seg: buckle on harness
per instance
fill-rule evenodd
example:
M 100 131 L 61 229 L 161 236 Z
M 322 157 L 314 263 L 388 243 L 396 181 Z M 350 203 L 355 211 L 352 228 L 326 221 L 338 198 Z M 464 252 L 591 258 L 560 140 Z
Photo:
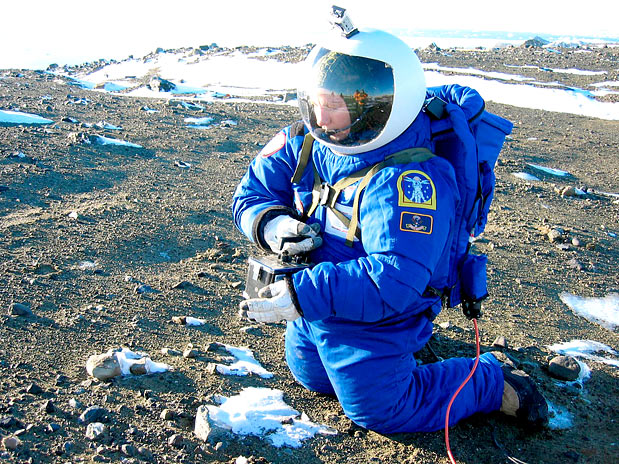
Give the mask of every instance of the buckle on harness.
M 324 206 L 328 206 L 333 207 L 337 196 L 336 191 L 332 186 L 325 182 L 320 185 L 319 196 L 319 200 L 318 204 Z

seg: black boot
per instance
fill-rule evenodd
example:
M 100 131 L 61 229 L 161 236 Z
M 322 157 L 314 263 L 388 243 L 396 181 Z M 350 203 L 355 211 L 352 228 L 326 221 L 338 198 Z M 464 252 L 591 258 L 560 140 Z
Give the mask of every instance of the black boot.
M 501 412 L 514 417 L 523 425 L 537 427 L 543 427 L 547 425 L 549 420 L 548 405 L 545 399 L 539 391 L 532 379 L 524 372 L 520 370 L 516 370 L 507 366 L 503 366 L 502 369 L 504 377 L 504 381 L 514 390 L 512 391 L 506 387 L 504 392 Z

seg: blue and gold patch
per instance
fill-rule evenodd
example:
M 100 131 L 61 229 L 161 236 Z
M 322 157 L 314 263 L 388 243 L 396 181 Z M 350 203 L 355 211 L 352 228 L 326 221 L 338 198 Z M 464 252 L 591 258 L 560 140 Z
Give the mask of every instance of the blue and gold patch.
M 400 230 L 404 231 L 411 232 L 426 234 L 431 234 L 433 229 L 433 217 L 428 215 L 408 212 L 402 212 L 400 222 Z
M 398 206 L 436 210 L 436 192 L 434 184 L 430 177 L 424 172 L 417 170 L 410 170 L 401 174 L 397 182 L 398 194 Z

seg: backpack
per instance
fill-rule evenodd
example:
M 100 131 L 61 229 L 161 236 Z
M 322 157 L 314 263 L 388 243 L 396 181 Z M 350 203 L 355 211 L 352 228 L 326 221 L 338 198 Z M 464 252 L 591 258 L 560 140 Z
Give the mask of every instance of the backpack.
M 428 87 L 426 94 L 427 99 L 422 110 L 430 116 L 431 139 L 434 145 L 434 154 L 426 148 L 411 148 L 394 154 L 331 185 L 321 180 L 314 166 L 314 183 L 311 206 L 304 214 L 305 218 L 310 217 L 319 205 L 328 207 L 348 229 L 346 244 L 351 247 L 355 236 L 360 237 L 358 218 L 360 195 L 373 176 L 384 167 L 415 162 L 422 162 L 433 156 L 439 156 L 448 160 L 453 166 L 461 200 L 459 205 L 450 239 L 451 245 L 447 285 L 444 289 L 429 288 L 425 291 L 442 298 L 443 307 L 451 308 L 461 304 L 464 315 L 470 319 L 477 318 L 481 315 L 481 301 L 488 296 L 486 268 L 488 256 L 470 253 L 472 240 L 484 231 L 495 188 L 494 168 L 506 136 L 510 134 L 513 126 L 511 122 L 486 111 L 483 101 L 473 89 L 455 86 Z M 334 208 L 339 194 L 345 188 L 359 181 L 354 200 L 350 219 Z M 313 138 L 309 132 L 305 137 L 297 166 L 291 182 L 298 183 L 311 159 Z M 475 96 L 482 104 L 474 113 L 467 115 L 460 105 L 444 101 L 454 91 Z

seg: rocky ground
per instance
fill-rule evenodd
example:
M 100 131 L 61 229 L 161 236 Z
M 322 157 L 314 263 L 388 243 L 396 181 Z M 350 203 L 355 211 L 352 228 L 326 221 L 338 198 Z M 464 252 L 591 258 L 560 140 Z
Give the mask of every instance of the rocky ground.
M 242 103 L 213 103 L 200 112 L 164 100 L 148 100 L 80 89 L 43 72 L 0 71 L 0 108 L 27 111 L 57 121 L 48 126 L 0 126 L 0 436 L 4 444 L 0 459 L 7 462 L 234 462 L 241 454 L 253 462 L 290 463 L 447 463 L 443 432 L 384 436 L 357 427 L 346 418 L 336 400 L 308 392 L 294 382 L 283 360 L 283 325 L 250 326 L 236 317 L 248 258 L 255 251 L 234 228 L 229 207 L 233 190 L 253 156 L 281 127 L 297 119 L 294 107 Z M 535 378 L 550 401 L 573 416 L 571 428 L 531 433 L 498 416 L 474 417 L 450 429 L 451 448 L 460 463 L 506 463 L 506 452 L 528 463 L 582 462 L 600 464 L 617 460 L 618 370 L 608 365 L 588 361 L 593 374 L 582 386 L 557 381 L 549 374 L 550 344 L 578 339 L 598 341 L 619 350 L 617 333 L 577 316 L 558 299 L 561 292 L 597 298 L 619 290 L 618 263 L 619 204 L 616 199 L 596 192 L 619 192 L 619 124 L 615 122 L 488 103 L 488 109 L 515 122 L 497 168 L 497 193 L 487 231 L 476 246 L 490 256 L 490 296 L 480 323 L 482 351 L 501 350 Z M 276 448 L 257 437 L 231 437 L 216 443 L 204 443 L 193 434 L 196 411 L 216 394 L 232 396 L 248 385 L 284 390 L 286 402 L 315 422 L 336 428 L 338 435 L 310 438 L 300 449 Z M 532 75 L 538 80 L 558 80 L 562 85 L 582 88 L 604 79 L 617 81 L 618 48 L 563 49 L 558 53 L 541 49 L 512 48 L 489 52 L 428 49 L 419 51 L 422 62 Z M 96 381 L 85 370 L 88 357 L 122 346 L 173 366 L 173 372 L 117 377 L 107 382 Z M 455 309 L 438 316 L 432 348 L 440 357 L 475 356 L 473 326 Z M 249 347 L 274 378 L 221 376 L 213 373 L 208 364 L 222 359 L 212 342 Z M 540 182 L 525 182 L 512 173 L 531 170 L 526 163 L 557 167 L 573 174 L 566 178 L 538 175 Z M 551 73 L 535 68 L 508 68 L 504 64 L 608 71 L 605 77 Z M 84 143 L 97 135 L 120 138 L 144 147 L 140 148 Z M 214 116 L 216 124 L 205 130 L 187 128 L 184 117 Z M 178 323 L 184 315 L 204 319 L 204 326 L 190 327 Z M 122 132 L 83 125 L 102 121 L 122 127 Z M 87 422 L 102 422 L 106 428 L 99 436 Z M 82 415 L 91 406 L 99 407 L 100 418 Z M 571 197 L 568 187 L 583 188 L 589 194 Z M 419 357 L 429 362 L 430 354 L 424 350 Z M 492 347 L 498 336 L 507 341 Z M 144 105 L 160 112 L 144 112 Z

